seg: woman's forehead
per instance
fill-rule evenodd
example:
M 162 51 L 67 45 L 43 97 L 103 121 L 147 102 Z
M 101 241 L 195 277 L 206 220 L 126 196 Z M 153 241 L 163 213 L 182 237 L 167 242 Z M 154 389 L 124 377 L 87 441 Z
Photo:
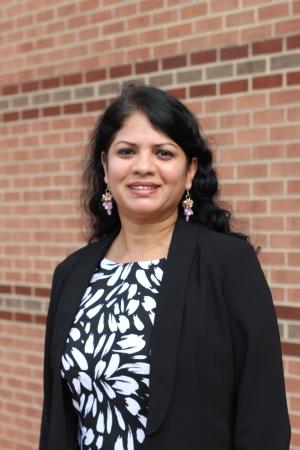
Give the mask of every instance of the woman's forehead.
M 161 144 L 167 142 L 171 143 L 176 144 L 171 138 L 162 131 L 158 129 L 153 127 L 153 126 L 145 114 L 139 112 L 135 112 L 126 119 L 123 124 L 121 128 L 116 133 L 112 143 L 116 145 L 117 142 L 122 141 L 126 141 L 132 145 L 136 145 L 147 140 L 151 140 L 152 145 L 156 145 Z

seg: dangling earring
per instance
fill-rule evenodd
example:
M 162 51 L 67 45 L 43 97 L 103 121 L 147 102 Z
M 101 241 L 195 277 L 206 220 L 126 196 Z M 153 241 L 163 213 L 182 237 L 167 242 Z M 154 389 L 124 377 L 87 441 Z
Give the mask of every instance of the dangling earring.
M 102 196 L 101 198 L 102 204 L 104 208 L 109 216 L 112 214 L 113 203 L 112 202 L 112 194 L 107 184 L 107 186 L 105 192 Z
M 188 222 L 191 215 L 193 215 L 193 211 L 192 209 L 194 201 L 190 198 L 190 194 L 188 190 L 187 190 L 185 199 L 182 202 L 184 215 L 185 215 L 186 222 Z

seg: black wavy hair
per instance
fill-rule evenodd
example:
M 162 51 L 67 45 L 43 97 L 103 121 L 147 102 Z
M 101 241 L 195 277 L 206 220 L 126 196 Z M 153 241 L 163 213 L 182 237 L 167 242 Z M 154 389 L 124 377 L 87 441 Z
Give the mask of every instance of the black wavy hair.
M 115 135 L 122 126 L 126 118 L 136 111 L 141 111 L 146 115 L 154 128 L 166 134 L 184 150 L 189 164 L 194 156 L 198 159 L 198 169 L 194 177 L 190 194 L 194 202 L 193 209 L 194 213 L 190 218 L 190 220 L 222 233 L 229 234 L 248 241 L 250 237 L 241 232 L 232 231 L 230 223 L 232 212 L 221 207 L 218 199 L 220 195 L 217 176 L 212 164 L 212 152 L 207 141 L 200 132 L 197 120 L 191 111 L 175 97 L 151 85 L 140 85 L 128 84 L 123 87 L 121 94 L 110 104 L 97 121 L 88 146 L 88 153 L 83 174 L 83 189 L 81 198 L 84 210 L 88 214 L 90 234 L 88 241 L 90 243 L 115 230 L 120 229 L 120 220 L 116 204 L 113 204 L 112 216 L 108 216 L 101 203 L 101 197 L 107 187 L 104 181 L 104 171 L 101 161 L 101 152 L 107 153 Z M 183 216 L 183 208 L 179 204 L 179 214 Z

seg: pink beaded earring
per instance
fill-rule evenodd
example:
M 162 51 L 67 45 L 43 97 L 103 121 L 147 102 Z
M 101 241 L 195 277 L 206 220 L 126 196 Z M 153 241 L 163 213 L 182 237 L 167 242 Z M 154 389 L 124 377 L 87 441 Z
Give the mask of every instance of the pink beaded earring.
M 185 217 L 186 222 L 188 222 L 190 218 L 191 215 L 193 215 L 193 209 L 192 211 L 193 203 L 194 203 L 190 196 L 190 194 L 188 190 L 187 190 L 185 198 L 182 202 L 183 208 L 183 210 Z
M 101 198 L 102 204 L 104 208 L 109 216 L 112 214 L 113 203 L 112 202 L 112 194 L 107 184 L 107 186 L 105 192 L 102 196 Z

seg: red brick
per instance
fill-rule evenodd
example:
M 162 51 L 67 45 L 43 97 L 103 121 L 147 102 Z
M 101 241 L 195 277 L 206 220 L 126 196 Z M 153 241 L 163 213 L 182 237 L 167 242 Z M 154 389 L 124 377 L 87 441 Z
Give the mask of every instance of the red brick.
M 113 34 L 120 32 L 125 31 L 125 22 L 123 21 L 121 22 L 114 22 L 103 27 L 103 33 L 104 35 Z
M 263 21 L 271 19 L 271 20 L 277 18 L 287 16 L 289 15 L 289 6 L 287 2 L 279 4 L 277 4 L 260 8 L 258 10 L 258 17 L 259 21 Z
M 61 17 L 73 15 L 76 13 L 76 4 L 69 4 L 71 5 L 66 5 L 58 8 L 57 11 L 58 18 L 59 17 Z
M 174 96 L 179 99 L 184 100 L 186 97 L 186 88 L 176 88 L 172 89 L 166 90 L 170 95 Z
M 21 44 L 18 48 L 18 49 L 20 52 L 20 53 L 33 51 L 34 50 L 34 46 L 33 42 L 28 42 Z
M 33 322 L 37 324 L 42 324 L 42 325 L 46 324 L 46 318 L 47 320 L 46 316 L 42 315 L 34 315 Z
M 162 61 L 162 66 L 163 70 L 166 70 L 175 68 L 182 67 L 187 65 L 187 59 L 186 55 L 179 55 L 174 57 L 164 58 Z
M 299 89 L 294 89 L 296 90 L 281 90 L 277 92 L 274 92 L 270 94 L 270 104 L 271 106 L 276 105 L 288 104 L 293 103 L 299 103 L 300 101 L 300 93 Z
M 296 107 L 292 108 L 288 108 L 287 113 L 288 113 L 287 116 L 288 121 L 300 121 L 300 107 Z M 300 147 L 299 149 L 299 158 L 300 156 Z M 289 156 L 289 153 L 286 155 Z M 288 148 L 287 149 L 288 151 Z
M 149 60 L 151 61 L 137 62 L 135 65 L 136 74 L 141 74 L 146 73 L 153 72 L 158 70 L 158 60 Z
M 244 26 L 255 22 L 255 17 L 254 10 L 240 10 L 242 11 L 232 13 L 225 16 L 225 26 L 228 27 L 233 27 Z
M 215 62 L 217 58 L 217 55 L 216 50 L 205 50 L 207 51 L 203 51 L 192 53 L 191 56 L 191 64 L 203 64 L 213 62 Z
M 3 121 L 6 122 L 15 121 L 19 120 L 19 113 L 17 112 L 11 112 L 9 113 L 4 113 L 3 116 Z
M 245 129 L 237 130 L 236 133 L 236 139 L 238 143 L 243 144 L 249 144 L 263 142 L 267 142 L 268 138 L 267 129 L 265 128 L 255 128 L 251 127 L 250 129 Z
M 255 111 L 253 114 L 253 122 L 255 125 L 266 124 L 282 123 L 283 122 L 285 117 L 284 110 L 282 109 L 273 109 L 268 110 L 263 109 L 265 110 Z M 271 154 L 276 155 L 276 149 L 272 147 L 270 150 L 270 154 L 266 157 L 271 157 Z M 280 156 L 283 156 L 281 149 L 280 151 Z
M 298 140 L 299 142 L 300 136 L 300 129 L 299 125 L 287 125 L 285 126 L 276 126 L 275 128 L 271 128 L 271 132 L 270 134 L 271 140 L 280 140 L 284 141 L 291 140 Z
M 300 271 L 298 270 L 294 270 L 290 268 L 286 269 L 288 270 L 281 269 L 283 270 L 276 269 L 278 270 L 272 270 L 271 273 L 271 281 L 277 284 L 295 284 L 298 282 L 300 275 Z M 300 319 L 300 308 L 296 309 L 292 312 L 294 320 Z
M 241 46 L 229 47 L 221 49 L 220 54 L 221 60 L 230 60 L 235 59 L 244 58 L 248 56 L 248 45 L 243 45 L 245 46 Z
M 44 297 L 48 298 L 50 296 L 50 292 L 51 293 L 49 288 L 35 288 L 35 295 L 39 297 Z
M 87 25 L 88 21 L 88 19 L 87 15 L 85 15 L 81 14 L 81 15 L 71 17 L 71 18 L 67 20 L 67 28 L 79 28 L 84 26 Z
M 250 188 L 249 183 L 244 183 L 238 182 L 240 183 L 223 183 L 222 190 L 222 194 L 225 196 L 229 196 L 229 197 L 233 196 L 237 196 L 244 195 L 248 196 L 250 192 Z M 224 156 L 226 157 L 224 159 L 223 150 L 221 155 L 222 161 L 229 161 L 232 156 L 228 157 Z
M 172 10 L 166 9 L 166 10 L 153 14 L 152 19 L 152 24 L 155 25 L 160 25 L 165 24 L 169 22 L 176 22 L 178 18 L 178 11 L 176 10 Z M 150 21 L 149 19 L 145 23 L 145 16 L 142 16 L 142 22 L 134 22 L 136 26 L 137 25 L 143 25 L 141 26 L 149 25 Z M 132 21 L 131 24 L 132 26 Z
M 42 11 L 37 14 L 37 22 L 43 21 L 47 21 L 52 19 L 54 16 L 54 12 L 51 8 L 51 10 Z
M 145 0 L 140 2 L 140 8 L 141 12 L 150 11 L 150 10 L 159 9 L 164 7 L 164 1 L 162 0 Z
M 241 31 L 241 42 L 246 42 L 258 40 L 266 40 L 271 38 L 273 34 L 273 28 L 271 24 L 267 23 L 262 25 L 247 27 L 249 28 L 242 28 Z
M 185 37 L 193 34 L 193 27 L 191 23 L 184 23 L 182 24 L 168 27 L 166 33 L 167 31 L 166 39 L 175 39 L 181 37 Z
M 280 38 L 276 39 L 274 39 L 258 42 L 254 42 L 252 45 L 252 51 L 253 55 L 260 54 L 264 54 L 277 52 L 281 52 L 283 48 L 283 40 Z
M 285 162 L 275 163 L 275 162 L 271 164 L 271 174 L 269 174 L 273 177 L 286 177 L 299 176 L 300 170 L 300 162 Z
M 296 72 L 287 73 L 287 84 L 290 85 L 299 84 L 300 82 L 300 71 Z
M 284 195 L 284 186 L 283 182 L 273 181 L 275 182 L 266 181 L 268 182 L 257 182 L 253 183 L 253 192 L 255 195 L 262 196 L 271 196 L 275 194 L 279 195 L 280 194 Z
M 195 3 L 195 4 L 190 6 L 182 7 L 180 11 L 180 18 L 184 20 L 189 19 L 194 19 L 199 16 L 204 15 L 207 13 L 207 6 L 204 2 L 199 4 Z
M 41 39 L 36 41 L 35 44 L 35 46 L 37 50 L 41 50 L 49 48 L 52 48 L 55 44 L 55 42 L 53 38 L 44 38 L 46 39 Z
M 65 85 L 72 85 L 81 84 L 82 82 L 82 74 L 76 73 L 78 74 L 64 75 L 62 81 L 64 86 Z
M 290 198 L 292 199 L 277 199 L 271 200 L 271 208 L 272 212 L 283 213 L 299 213 L 300 211 L 300 202 L 296 199 Z
M 64 105 L 63 110 L 64 114 L 75 114 L 82 113 L 83 109 L 83 105 L 80 103 L 76 103 L 78 104 L 74 104 Z
M 171 43 L 159 45 L 158 46 L 154 48 L 154 55 L 152 55 L 156 58 L 161 58 L 166 56 L 170 56 L 170 55 L 179 53 L 178 47 L 179 49 L 179 45 L 176 41 L 176 43 Z
M 50 79 L 45 79 L 41 80 L 41 87 L 44 89 L 49 89 L 57 87 L 61 86 L 60 85 L 60 78 L 48 78 Z
M 206 96 L 212 96 L 216 95 L 216 85 L 214 84 L 208 84 L 204 85 L 198 85 L 190 86 L 190 95 L 191 97 Z
M 0 319 L 5 320 L 12 320 L 13 316 L 13 313 L 8 311 L 0 310 Z
M 267 209 L 267 201 L 265 200 L 237 200 L 236 203 L 236 207 L 239 212 L 239 213 L 248 214 L 266 213 Z
M 220 85 L 220 91 L 221 95 L 223 95 L 238 92 L 244 92 L 248 90 L 248 80 L 238 80 L 234 81 L 222 82 Z
M 130 47 L 131 48 L 135 48 L 138 44 L 138 38 L 136 34 L 133 34 L 129 35 L 120 37 L 116 37 L 114 40 L 114 47 L 119 49 L 119 50 Z M 121 61 L 119 58 L 118 63 Z
M 22 118 L 25 119 L 31 119 L 39 117 L 39 110 L 37 109 L 32 109 L 30 110 L 26 110 L 22 111 Z
M 43 116 L 45 117 L 52 116 L 56 116 L 60 114 L 60 107 L 56 106 L 51 107 L 43 108 L 42 113 Z
M 288 50 L 296 48 L 300 48 L 300 34 L 296 35 L 287 37 L 287 48 Z
M 228 0 L 225 2 L 222 0 L 212 0 L 211 5 L 211 9 L 213 13 L 216 12 L 226 12 L 232 9 L 238 9 L 239 7 L 239 1 L 237 0 Z
M 23 83 L 21 86 L 22 93 L 23 92 L 29 92 L 33 91 L 38 90 L 39 86 L 39 83 L 35 81 L 31 82 Z
M 100 80 L 104 80 L 106 77 L 106 69 L 95 70 L 97 71 L 88 72 L 86 75 L 86 81 L 88 82 L 92 82 Z
M 127 29 L 132 29 L 130 30 L 137 29 L 144 29 L 148 27 L 149 27 L 150 21 L 150 17 L 147 15 L 143 15 L 145 16 L 135 16 L 131 18 L 128 18 L 127 23 Z
M 228 114 L 220 116 L 220 123 L 222 128 L 233 128 L 248 127 L 250 123 L 250 117 L 249 113 L 239 113 L 235 114 Z
M 116 78 L 126 76 L 128 76 L 132 74 L 132 66 L 130 65 L 123 65 L 121 66 L 111 67 L 109 71 L 109 76 L 112 78 Z
M 15 314 L 14 312 L 14 318 L 16 321 L 25 322 L 32 322 L 32 315 L 27 313 L 16 312 Z
M 266 177 L 267 175 L 267 164 L 251 164 L 247 165 L 242 165 L 237 168 L 237 171 L 238 177 L 245 178 L 253 178 Z
M 276 75 L 272 75 L 268 76 L 256 77 L 252 79 L 252 88 L 255 89 L 266 89 L 271 88 L 278 87 L 282 86 L 283 76 L 280 74 Z
M 265 217 L 256 217 L 252 219 L 252 225 L 254 229 L 270 231 L 275 230 L 280 230 L 284 229 L 284 223 L 283 218 L 273 217 L 263 216 Z M 284 256 L 281 252 L 277 253 L 273 252 L 269 255 L 265 253 L 261 255 L 262 257 L 263 263 L 268 263 L 269 260 L 272 265 L 278 264 L 281 265 L 284 263 Z
M 293 3 L 293 14 L 295 14 L 295 15 L 300 13 L 300 1 L 298 0 L 294 0 Z
M 17 94 L 18 92 L 18 85 L 7 85 L 2 88 L 2 94 L 5 95 L 10 95 Z
M 297 19 L 287 20 L 283 20 L 285 21 L 275 23 L 275 31 L 276 35 L 282 35 L 294 33 L 298 33 L 299 32 L 300 24 L 300 18 L 295 18 Z
M 0 293 L 11 293 L 11 286 L 5 285 L 0 285 Z
M 106 105 L 106 103 L 104 100 L 100 100 L 98 101 L 93 101 L 89 102 L 86 104 L 87 112 L 97 111 L 101 111 L 105 109 Z
M 123 19 L 137 14 L 137 4 L 134 3 L 132 4 L 126 2 L 124 5 L 117 6 L 114 10 L 114 16 L 117 18 L 121 17 Z M 99 8 L 99 0 L 94 0 L 95 4 L 96 4 L 96 8 Z
M 300 268 L 300 252 L 293 252 L 288 254 L 288 265 L 295 266 L 299 266 Z M 297 181 L 298 185 L 297 193 L 298 192 L 300 192 L 300 181 Z
M 300 356 L 300 344 L 295 343 L 291 342 L 283 342 L 282 345 L 282 351 L 284 355 L 299 356 Z M 293 435 L 292 436 L 292 446 L 295 434 Z M 299 439 L 297 443 L 296 441 L 296 445 L 300 443 Z
M 240 34 L 237 29 L 229 29 L 231 30 L 222 31 L 211 34 L 208 39 L 209 44 L 210 48 L 223 47 L 225 42 L 227 46 L 234 46 L 240 39 Z
M 27 286 L 16 286 L 15 289 L 16 294 L 25 295 L 31 295 L 31 288 Z
M 153 43 L 156 42 L 160 43 L 163 42 L 164 38 L 164 30 L 160 28 L 158 29 L 153 29 L 149 31 L 143 31 L 139 36 L 139 43 L 143 45 L 149 45 L 149 43 Z
M 79 8 L 80 12 L 90 11 L 91 10 L 97 9 L 99 5 L 99 1 L 97 0 L 81 0 L 79 3 Z

